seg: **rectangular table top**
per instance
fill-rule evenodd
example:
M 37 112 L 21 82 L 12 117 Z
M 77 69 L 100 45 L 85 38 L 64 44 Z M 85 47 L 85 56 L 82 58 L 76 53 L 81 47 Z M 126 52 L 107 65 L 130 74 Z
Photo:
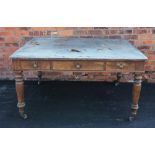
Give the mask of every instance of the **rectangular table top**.
M 118 39 L 113 39 L 93 38 L 34 38 L 28 42 L 9 57 L 12 59 L 33 59 L 58 60 L 110 60 L 139 60 L 137 61 L 147 60 L 147 57 L 141 52 L 132 45 L 126 40 Z

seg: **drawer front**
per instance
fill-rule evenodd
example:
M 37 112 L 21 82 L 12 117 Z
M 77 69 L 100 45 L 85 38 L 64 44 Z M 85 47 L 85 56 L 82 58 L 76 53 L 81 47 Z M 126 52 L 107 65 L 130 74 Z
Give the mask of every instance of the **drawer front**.
M 47 70 L 68 71 L 100 71 L 119 72 L 135 72 L 133 71 L 140 72 L 144 72 L 144 66 L 145 62 L 144 61 L 140 62 L 140 61 L 133 62 L 127 61 L 129 62 L 117 61 L 110 61 L 106 62 L 100 61 L 58 61 L 60 60 L 54 61 L 45 61 L 37 60 L 39 61 L 27 60 L 17 60 L 12 62 L 12 66 L 13 70 Z
M 135 70 L 138 71 L 143 71 L 144 73 L 145 70 L 144 65 L 145 67 L 145 62 L 135 62 Z
M 53 66 L 53 70 L 63 70 L 70 71 L 68 70 L 75 71 L 79 71 L 77 70 L 82 71 L 101 71 L 105 70 L 105 64 L 104 62 L 90 61 L 54 61 L 52 62 Z
M 39 70 L 37 69 L 42 70 L 50 70 L 51 66 L 50 68 L 50 62 L 48 61 L 21 61 L 21 68 L 24 70 Z
M 126 72 L 131 71 L 136 71 L 135 64 L 135 62 L 107 62 L 106 65 L 106 71 L 114 71 L 119 72 L 128 71 Z

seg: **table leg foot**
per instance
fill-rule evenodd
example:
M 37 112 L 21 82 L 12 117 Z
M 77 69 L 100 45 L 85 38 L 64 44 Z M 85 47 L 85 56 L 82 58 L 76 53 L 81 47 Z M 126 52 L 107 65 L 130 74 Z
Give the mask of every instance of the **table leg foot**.
M 114 85 L 117 86 L 121 83 L 118 82 L 115 82 Z
M 136 120 L 136 115 L 131 115 L 130 117 L 129 115 L 128 121 L 130 121 L 131 122 Z
M 21 118 L 26 119 L 27 119 L 28 116 L 27 115 L 24 110 L 24 107 L 19 107 L 19 114 Z
M 27 119 L 28 118 L 27 114 L 26 114 L 23 112 L 19 112 L 20 117 L 24 119 Z

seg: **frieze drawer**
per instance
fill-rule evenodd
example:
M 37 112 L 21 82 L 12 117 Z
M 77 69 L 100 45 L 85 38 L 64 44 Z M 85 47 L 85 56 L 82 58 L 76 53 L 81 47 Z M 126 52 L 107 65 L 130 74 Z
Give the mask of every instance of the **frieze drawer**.
M 28 69 L 33 70 L 50 70 L 51 66 L 51 65 L 49 61 L 21 61 L 21 65 L 20 63 L 22 69 L 26 70 L 30 70 Z
M 130 72 L 135 71 L 137 70 L 138 71 L 143 71 L 144 69 L 144 62 L 133 62 L 127 61 L 129 62 L 121 61 L 109 61 L 111 62 L 106 62 L 106 71 L 113 71 L 120 72 L 124 72 L 128 71 L 126 72 L 132 71 Z
M 76 71 L 104 71 L 105 69 L 105 64 L 104 62 L 96 61 L 54 61 L 52 62 L 53 66 L 53 70 L 62 70 L 66 71 L 64 70 L 69 71 L 69 70 Z

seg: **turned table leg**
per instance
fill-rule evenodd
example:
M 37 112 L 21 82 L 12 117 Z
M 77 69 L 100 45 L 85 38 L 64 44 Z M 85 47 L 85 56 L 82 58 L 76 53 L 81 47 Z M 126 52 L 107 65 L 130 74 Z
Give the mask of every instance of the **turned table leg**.
M 18 102 L 17 106 L 19 109 L 19 113 L 22 118 L 26 119 L 27 117 L 27 116 L 24 112 L 25 103 L 24 98 L 24 83 L 22 71 L 16 71 L 15 74 L 16 90 L 17 98 Z
M 141 89 L 142 75 L 135 74 L 135 76 L 132 92 L 132 101 L 131 112 L 131 116 L 129 118 L 130 121 L 134 120 L 136 117 L 139 106 L 138 105 L 140 95 Z

